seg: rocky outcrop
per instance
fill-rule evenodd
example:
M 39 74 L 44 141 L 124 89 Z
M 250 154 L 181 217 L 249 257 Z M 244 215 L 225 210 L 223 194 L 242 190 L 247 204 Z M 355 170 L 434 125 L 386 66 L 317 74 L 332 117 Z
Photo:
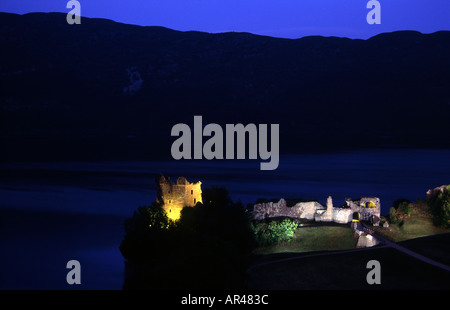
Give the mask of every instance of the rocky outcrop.
M 361 248 L 372 247 L 378 244 L 378 240 L 371 235 L 369 234 L 364 233 L 359 236 L 356 246 L 356 248 Z
M 444 185 L 437 187 L 433 189 L 429 189 L 426 193 L 426 198 L 429 199 L 433 198 L 437 196 L 441 193 L 443 193 L 448 185 Z
M 380 217 L 379 217 L 375 215 L 373 215 L 370 220 L 371 224 L 374 226 L 378 226 L 380 225 L 380 221 L 381 221 Z
M 357 223 L 358 222 L 353 222 L 351 226 L 352 229 L 354 234 L 354 238 L 357 239 L 356 248 L 363 248 L 375 246 L 375 245 L 379 244 L 379 241 L 369 233 L 366 232 L 361 224 Z

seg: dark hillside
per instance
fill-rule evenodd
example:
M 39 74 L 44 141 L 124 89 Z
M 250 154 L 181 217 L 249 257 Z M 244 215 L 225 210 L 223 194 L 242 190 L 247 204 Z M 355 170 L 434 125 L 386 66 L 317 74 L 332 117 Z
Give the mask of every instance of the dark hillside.
M 1 159 L 77 159 L 150 158 L 170 156 L 170 127 L 181 122 L 193 125 L 193 115 L 202 115 L 204 123 L 280 123 L 280 152 L 300 152 L 312 150 L 382 146 L 431 147 L 450 147 L 450 96 L 448 90 L 450 83 L 450 31 L 429 34 L 407 31 L 381 34 L 365 41 L 331 37 L 306 37 L 295 40 L 274 38 L 243 33 L 212 34 L 197 32 L 181 32 L 159 27 L 144 27 L 117 23 L 109 20 L 82 18 L 82 25 L 68 25 L 64 13 L 37 13 L 22 15 L 0 13 L 0 141 L 2 145 Z

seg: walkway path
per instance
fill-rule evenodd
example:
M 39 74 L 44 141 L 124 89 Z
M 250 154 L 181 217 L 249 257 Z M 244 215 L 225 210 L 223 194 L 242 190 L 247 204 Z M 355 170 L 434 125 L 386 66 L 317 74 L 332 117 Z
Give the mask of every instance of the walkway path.
M 373 232 L 371 229 L 363 225 L 365 229 L 366 230 L 375 238 L 386 246 L 393 248 L 410 256 L 426 263 L 432 265 L 450 272 L 450 266 L 444 264 L 431 259 L 418 253 L 408 249 L 382 236 Z

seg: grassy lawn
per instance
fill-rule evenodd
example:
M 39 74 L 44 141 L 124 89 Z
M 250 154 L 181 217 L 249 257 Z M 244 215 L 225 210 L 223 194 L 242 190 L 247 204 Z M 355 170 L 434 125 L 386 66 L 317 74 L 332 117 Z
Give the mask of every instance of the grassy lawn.
M 346 225 L 316 225 L 309 223 L 297 228 L 292 242 L 286 242 L 266 247 L 261 247 L 255 250 L 246 279 L 246 288 L 260 290 L 321 290 L 325 289 L 334 290 L 359 290 L 364 289 L 399 290 L 407 290 L 450 289 L 450 274 L 436 267 L 427 264 L 392 248 L 384 247 L 377 247 L 348 252 L 331 253 L 328 251 L 355 249 L 356 242 L 350 227 Z M 410 216 L 402 217 L 403 224 L 392 224 L 389 228 L 373 227 L 381 234 L 396 242 L 400 242 L 405 247 L 445 264 L 450 264 L 450 255 L 448 246 L 450 238 L 450 229 L 434 227 L 431 217 L 424 213 L 414 212 Z M 369 271 L 365 265 L 371 260 L 378 260 L 381 265 L 381 285 L 369 285 L 365 279 Z
M 302 252 L 325 251 L 341 250 L 346 249 L 355 249 L 356 241 L 353 237 L 351 227 L 342 225 L 343 226 L 325 226 L 303 227 L 297 228 L 294 238 L 291 242 L 284 242 L 271 246 L 258 248 L 254 252 L 254 254 L 267 254 L 289 252 Z
M 414 214 L 414 212 L 411 216 L 403 218 L 403 222 L 400 224 L 391 224 L 389 228 L 375 227 L 375 231 L 381 235 L 386 237 L 395 242 L 398 242 L 411 239 L 428 236 L 445 233 L 449 233 L 450 229 L 441 227 L 437 227 L 433 225 L 432 218 L 428 216 L 421 214 Z
M 292 242 L 286 242 L 266 247 L 260 247 L 254 251 L 253 261 L 247 275 L 246 287 L 250 289 L 287 290 L 298 290 L 307 289 L 320 290 L 324 289 L 351 290 L 359 289 L 406 290 L 450 289 L 450 274 L 436 267 L 427 264 L 392 248 L 384 247 L 377 247 L 348 252 L 328 253 L 327 251 L 354 249 L 356 244 L 351 228 L 345 225 L 315 225 L 311 223 L 297 228 Z M 391 224 L 389 228 L 375 227 L 376 232 L 414 251 L 445 264 L 450 264 L 449 242 L 450 238 L 450 229 L 434 226 L 431 217 L 423 206 L 416 206 L 410 216 L 403 214 L 398 224 Z M 381 285 L 372 286 L 367 283 L 366 278 L 368 271 L 366 265 L 369 260 L 378 260 L 382 266 L 381 277 Z

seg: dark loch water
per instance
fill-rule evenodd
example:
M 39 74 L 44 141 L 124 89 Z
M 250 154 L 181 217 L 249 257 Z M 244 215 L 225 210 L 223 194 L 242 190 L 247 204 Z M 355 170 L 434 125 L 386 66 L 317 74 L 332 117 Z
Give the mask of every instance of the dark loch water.
M 259 161 L 189 161 L 29 163 L 0 164 L 0 239 L 1 257 L 0 289 L 122 289 L 124 262 L 118 248 L 123 236 L 123 222 L 138 206 L 150 204 L 155 198 L 154 176 L 158 173 L 169 175 L 175 182 L 177 176 L 184 176 L 190 181 L 203 181 L 203 187 L 214 185 L 226 185 L 234 201 L 239 199 L 245 204 L 253 202 L 258 198 L 298 198 L 318 200 L 324 204 L 328 195 L 332 196 L 335 205 L 343 204 L 345 198 L 358 198 L 364 196 L 376 196 L 381 199 L 382 214 L 386 214 L 394 201 L 399 198 L 424 198 L 427 189 L 450 183 L 450 150 L 364 150 L 327 154 L 310 154 L 281 156 L 279 168 L 274 171 L 259 171 Z M 66 281 L 66 262 L 75 258 L 81 262 L 81 285 L 68 285 Z

